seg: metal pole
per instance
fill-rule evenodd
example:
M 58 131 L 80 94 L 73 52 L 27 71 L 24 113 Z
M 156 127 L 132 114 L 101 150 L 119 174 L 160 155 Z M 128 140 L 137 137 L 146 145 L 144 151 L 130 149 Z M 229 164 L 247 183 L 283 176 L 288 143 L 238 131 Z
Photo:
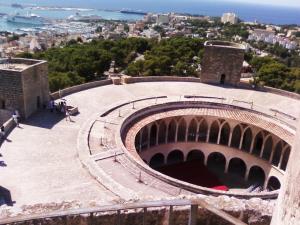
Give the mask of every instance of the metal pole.
M 147 208 L 143 208 L 143 225 L 146 225 L 147 213 Z
M 121 225 L 121 211 L 119 210 L 118 209 L 116 219 L 116 223 L 114 224 L 118 225 Z
M 191 205 L 191 207 L 189 217 L 189 221 L 188 225 L 197 225 L 197 217 L 198 209 L 198 205 Z
M 135 102 L 132 102 L 132 109 L 135 109 Z
M 173 221 L 173 206 L 170 206 L 169 209 L 168 224 L 169 225 L 173 225 L 174 224 Z

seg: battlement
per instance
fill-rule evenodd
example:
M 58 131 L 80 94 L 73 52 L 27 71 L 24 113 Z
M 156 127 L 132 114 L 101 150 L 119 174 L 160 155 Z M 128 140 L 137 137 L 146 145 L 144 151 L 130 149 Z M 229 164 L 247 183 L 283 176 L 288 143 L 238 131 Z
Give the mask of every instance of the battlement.
M 33 66 L 40 65 L 38 64 L 46 63 L 46 61 L 40 60 L 29 59 L 21 58 L 2 58 L 4 59 L 0 59 L 0 71 L 19 71 L 21 72 Z
M 224 48 L 229 48 L 245 50 L 245 46 L 242 44 L 230 42 L 224 41 L 206 41 L 204 44 L 205 47 L 211 47 L 209 46 L 213 47 Z

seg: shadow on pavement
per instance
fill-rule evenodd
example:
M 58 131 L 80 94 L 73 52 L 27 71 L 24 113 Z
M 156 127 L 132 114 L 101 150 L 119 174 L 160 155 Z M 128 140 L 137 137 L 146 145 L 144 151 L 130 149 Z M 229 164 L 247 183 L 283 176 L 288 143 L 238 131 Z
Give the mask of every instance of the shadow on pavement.
M 14 206 L 12 205 L 16 203 L 17 202 L 13 201 L 12 200 L 11 194 L 9 190 L 1 186 L 0 187 L 0 206 L 4 205 L 5 204 L 9 206 Z
M 22 123 L 24 124 L 32 126 L 41 127 L 41 128 L 50 129 L 62 120 L 66 118 L 65 117 L 64 114 L 60 113 L 47 111 L 45 110 L 46 111 L 41 111 L 36 113 L 24 122 Z

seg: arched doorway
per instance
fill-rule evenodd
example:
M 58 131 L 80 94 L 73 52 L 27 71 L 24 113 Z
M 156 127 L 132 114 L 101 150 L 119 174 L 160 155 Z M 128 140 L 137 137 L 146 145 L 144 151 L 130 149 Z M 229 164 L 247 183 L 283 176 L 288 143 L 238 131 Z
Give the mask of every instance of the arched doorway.
M 150 131 L 150 147 L 154 146 L 156 145 L 157 135 L 157 126 L 156 124 L 152 124 Z
M 177 141 L 180 142 L 185 142 L 186 138 L 186 131 L 187 127 L 186 123 L 184 119 L 181 119 L 178 126 L 178 130 Z
M 288 147 L 284 152 L 282 160 L 280 167 L 280 169 L 285 171 L 287 166 L 290 154 L 290 147 Z
M 271 136 L 269 136 L 266 141 L 264 146 L 262 158 L 266 160 L 267 161 L 271 160 L 270 159 L 271 154 L 272 152 L 273 144 L 273 140 Z
M 199 137 L 198 135 L 198 141 L 205 142 L 206 142 L 207 137 L 208 125 L 206 121 L 207 120 L 202 120 L 202 121 L 199 127 L 198 133 Z
M 195 119 L 193 119 L 190 124 L 189 126 L 188 133 L 188 141 L 196 141 L 197 125 L 197 123 Z
M 218 139 L 219 131 L 219 125 L 217 121 L 214 121 L 211 126 L 210 130 L 209 141 L 211 143 L 217 143 Z
M 159 125 L 158 141 L 158 144 L 165 144 L 166 142 L 166 135 L 167 127 L 164 121 L 161 121 L 161 123 Z
M 196 161 L 202 164 L 204 164 L 204 161 L 205 157 L 202 151 L 198 150 L 192 150 L 188 153 L 186 161 Z
M 241 135 L 242 133 L 240 125 L 237 125 L 234 129 L 233 131 L 231 143 L 231 147 L 235 148 L 239 148 L 241 139 Z
M 171 152 L 170 152 L 167 157 L 167 163 L 168 165 L 173 164 L 182 163 L 184 160 L 184 154 L 179 150 L 175 150 Z
M 263 138 L 264 140 L 262 132 L 259 132 L 256 136 L 254 142 L 254 144 L 252 154 L 257 155 L 255 156 L 260 156 L 262 148 L 263 142 Z
M 242 178 L 246 177 L 245 176 L 246 170 L 246 165 L 244 161 L 238 158 L 232 158 L 229 163 L 228 172 L 228 173 L 236 175 Z
M 252 140 L 252 132 L 250 128 L 247 128 L 247 129 L 244 134 L 243 138 L 242 149 L 243 150 L 247 152 L 251 152 L 250 151 Z
M 221 85 L 225 84 L 226 75 L 224 74 L 222 74 L 220 78 L 220 83 Z
M 176 123 L 174 119 L 169 123 L 168 132 L 168 143 L 170 143 L 175 142 L 176 130 Z
M 281 185 L 280 182 L 276 177 L 272 176 L 273 177 L 270 177 L 268 182 L 267 189 L 271 191 L 277 190 L 280 189 Z
M 220 143 L 221 145 L 225 145 L 227 146 L 228 144 L 230 132 L 230 125 L 229 127 L 228 123 L 225 123 L 222 128 L 221 131 L 220 139 Z
M 282 152 L 282 142 L 280 141 L 281 142 L 277 143 L 274 153 L 272 160 L 272 164 L 275 166 L 278 166 L 279 164 Z
M 164 165 L 165 158 L 163 154 L 159 153 L 158 153 L 154 155 L 151 159 L 149 163 L 150 167 L 154 168 L 158 168 Z
M 252 184 L 263 186 L 265 179 L 265 174 L 262 168 L 258 166 L 254 166 L 252 167 L 251 168 L 249 172 L 248 181 L 249 181 L 251 185 Z
M 213 170 L 215 170 L 219 172 L 224 172 L 226 163 L 226 159 L 223 154 L 216 152 L 209 154 L 207 161 L 207 167 Z

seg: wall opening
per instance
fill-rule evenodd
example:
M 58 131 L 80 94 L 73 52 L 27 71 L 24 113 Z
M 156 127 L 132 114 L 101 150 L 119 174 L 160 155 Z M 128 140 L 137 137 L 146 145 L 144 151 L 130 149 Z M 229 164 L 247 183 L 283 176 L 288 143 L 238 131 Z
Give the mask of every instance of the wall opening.
M 224 74 L 222 74 L 220 79 L 220 83 L 221 85 L 225 84 L 226 75 Z

